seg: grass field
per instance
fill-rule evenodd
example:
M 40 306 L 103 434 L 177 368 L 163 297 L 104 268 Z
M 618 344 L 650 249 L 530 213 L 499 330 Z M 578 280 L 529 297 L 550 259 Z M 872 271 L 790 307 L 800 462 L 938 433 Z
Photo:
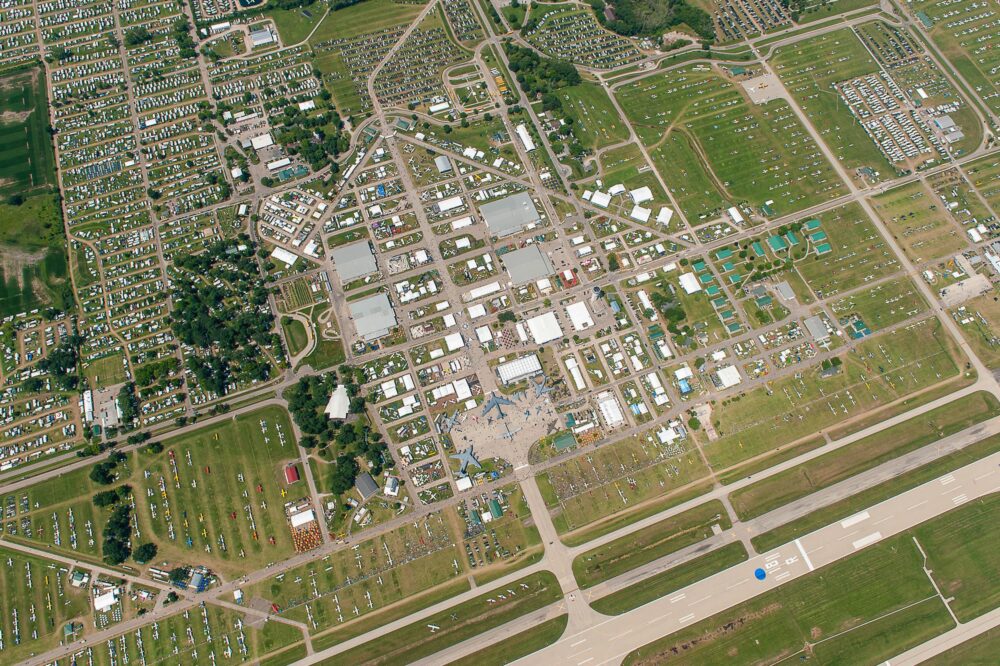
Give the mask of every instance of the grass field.
M 308 336 L 305 327 L 302 322 L 296 319 L 289 319 L 289 322 L 282 321 L 282 326 L 288 348 L 289 355 L 293 356 L 304 350 L 308 342 Z
M 926 303 L 909 277 L 903 276 L 879 284 L 869 289 L 856 292 L 831 304 L 831 312 L 843 321 L 847 318 L 855 316 L 861 319 L 867 327 L 873 331 L 878 331 L 892 326 L 924 312 L 928 308 Z
M 415 661 L 506 623 L 562 599 L 562 594 L 558 582 L 553 574 L 544 570 L 511 583 L 510 587 L 515 593 L 502 600 L 496 599 L 497 593 L 487 593 L 385 635 L 334 657 L 323 663 L 356 666 L 364 664 L 385 664 Z M 435 625 L 436 630 L 429 629 L 427 625 Z
M 55 194 L 41 193 L 28 197 L 19 207 L 0 202 L 0 317 L 50 305 L 60 308 L 69 308 L 73 304 L 69 297 L 67 256 L 60 209 Z
M 873 199 L 877 212 L 911 261 L 920 263 L 952 256 L 967 246 L 965 235 L 949 218 L 939 199 L 926 189 L 923 182 L 918 181 L 892 190 Z
M 613 106 L 604 88 L 596 84 L 584 82 L 577 85 L 561 89 L 556 94 L 562 100 L 564 113 L 574 120 L 574 132 L 584 147 L 593 150 L 627 140 L 629 136 L 628 128 Z
M 1000 303 L 995 292 L 990 292 L 967 301 L 957 310 L 953 311 L 953 315 L 958 323 L 963 335 L 970 345 L 975 353 L 987 367 L 992 368 L 1000 367 Z
M 47 130 L 49 125 L 47 96 L 41 68 L 33 68 L 12 74 L 0 79 L 0 109 L 15 116 L 0 123 L 0 197 L 5 197 L 15 193 L 25 195 L 54 186 L 56 182 L 54 150 Z
M 747 551 L 741 542 L 734 542 L 716 549 L 629 586 L 593 601 L 590 606 L 596 611 L 608 615 L 619 615 L 629 611 L 724 570 L 748 559 Z
M 721 437 L 708 445 L 704 451 L 715 469 L 722 469 L 764 453 L 776 450 L 791 442 L 863 414 L 918 390 L 958 375 L 958 350 L 936 320 L 927 319 L 863 342 L 845 355 L 840 373 L 832 377 L 820 378 L 818 366 L 803 369 L 799 376 L 775 380 L 769 386 L 751 390 L 714 408 L 712 419 Z
M 4 639 L 4 647 L 0 652 L 0 661 L 13 664 L 32 654 L 38 654 L 56 647 L 63 637 L 63 626 L 70 621 L 84 622 L 90 614 L 90 605 L 87 590 L 71 587 L 69 573 L 65 567 L 49 560 L 30 556 L 17 551 L 0 548 L 0 630 Z M 14 623 L 15 613 L 17 618 L 17 632 Z
M 250 592 L 250 597 L 263 599 L 278 606 L 283 617 L 306 623 L 314 633 L 342 625 L 346 629 L 351 626 L 345 623 L 370 615 L 373 621 L 386 622 L 381 610 L 403 599 L 419 600 L 417 596 L 464 573 L 463 556 L 455 545 L 454 514 L 439 512 L 359 543 L 354 548 L 338 550 L 321 560 L 297 567 L 257 584 Z
M 84 373 L 91 387 L 106 387 L 115 385 L 126 381 L 125 368 L 123 364 L 124 358 L 123 353 L 116 353 L 93 361 L 84 369 Z
M 1000 414 L 1000 404 L 990 393 L 980 392 L 908 420 L 736 491 L 730 495 L 734 510 L 743 521 L 758 516 L 929 444 Z
M 315 4 L 304 8 L 288 9 L 269 8 L 264 14 L 273 20 L 277 29 L 282 42 L 286 46 L 297 44 L 306 39 L 311 31 L 322 21 L 327 8 L 321 4 Z
M 843 103 L 832 84 L 877 71 L 878 66 L 870 56 L 864 46 L 848 27 L 778 48 L 772 61 L 774 69 L 804 112 L 810 118 L 824 140 L 832 149 L 846 168 L 851 171 L 867 166 L 883 174 L 894 174 L 892 167 Z
M 964 168 L 969 179 L 978 191 L 995 210 L 1000 207 L 1000 157 L 995 154 L 976 161 Z
M 707 478 L 709 472 L 694 448 L 680 452 L 669 452 L 651 442 L 635 438 L 627 439 L 599 447 L 587 456 L 574 458 L 551 468 L 538 477 L 539 486 L 550 510 L 557 530 L 566 536 L 563 541 L 571 545 L 581 543 L 640 518 L 640 513 L 661 511 L 665 504 L 678 503 L 686 498 L 687 493 L 671 494 L 684 487 Z M 635 506 L 655 498 L 653 505 Z M 692 485 L 694 495 L 704 491 Z
M 228 645 L 232 651 L 231 659 L 251 660 L 286 647 L 302 639 L 302 633 L 294 627 L 277 622 L 255 625 L 240 613 L 210 605 L 204 605 L 186 612 L 162 617 L 155 623 L 147 623 L 138 630 L 125 633 L 110 640 L 89 645 L 72 660 L 66 659 L 57 663 L 67 666 L 72 663 L 87 663 L 96 666 L 111 666 L 115 664 L 200 663 L 227 663 L 225 652 Z M 245 653 L 241 650 L 240 635 L 245 638 Z M 115 648 L 113 655 L 109 643 Z
M 624 664 L 661 664 L 673 655 L 673 650 L 683 650 L 686 662 L 707 666 L 716 664 L 792 662 L 807 658 L 823 664 L 876 664 L 955 626 L 921 567 L 922 557 L 909 535 L 902 535 L 866 549 L 850 557 L 788 583 L 632 652 L 625 660 Z
M 315 370 L 327 369 L 341 364 L 346 358 L 342 340 L 328 339 L 322 336 L 323 326 L 319 321 L 320 315 L 327 310 L 330 306 L 316 306 L 313 310 L 311 316 L 317 341 L 312 351 L 300 361 L 299 367 L 308 365 Z
M 800 537 L 824 526 L 836 522 L 912 488 L 939 477 L 1000 450 L 1000 436 L 993 436 L 944 455 L 932 462 L 917 468 L 844 499 L 819 509 L 779 527 L 758 535 L 752 539 L 753 546 L 760 552 L 765 552 Z
M 299 457 L 287 411 L 278 407 L 267 407 L 198 430 L 188 435 L 163 441 L 164 451 L 159 454 L 140 453 L 135 474 L 131 480 L 138 507 L 137 512 L 143 530 L 159 544 L 159 559 L 203 563 L 228 575 L 258 568 L 291 555 L 294 549 L 283 506 L 285 502 L 298 500 L 306 491 L 303 485 L 286 487 L 283 475 L 283 464 Z M 284 499 L 280 491 L 287 488 L 289 495 Z
M 480 650 L 465 657 L 449 663 L 449 666 L 503 666 L 544 648 L 558 641 L 564 632 L 568 623 L 569 616 L 564 614 L 542 622 L 531 629 L 513 635 L 496 644 Z
M 690 220 L 696 220 L 719 213 L 720 202 L 743 203 L 758 209 L 768 200 L 779 214 L 786 214 L 827 200 L 843 193 L 844 189 L 833 169 L 784 101 L 776 100 L 763 105 L 750 104 L 737 87 L 715 70 L 700 66 L 692 66 L 645 78 L 617 89 L 615 93 L 642 141 L 652 150 L 652 158 Z M 704 171 L 690 176 L 675 173 L 675 164 Z M 700 189 L 710 182 L 710 190 Z M 680 139 L 670 140 L 675 133 Z
M 811 256 L 795 264 L 797 270 L 818 297 L 827 298 L 843 291 L 853 289 L 873 280 L 889 275 L 899 269 L 899 263 L 883 238 L 869 220 L 858 204 L 853 203 L 819 215 L 822 230 L 826 235 L 834 251 L 824 256 Z
M 1000 605 L 1000 589 L 996 585 L 996 573 L 1000 568 L 1000 521 L 996 520 L 1000 506 L 1000 494 L 993 494 L 948 513 L 913 530 L 914 535 L 928 554 L 927 568 L 931 571 L 943 594 L 954 599 L 949 604 L 960 622 L 964 623 Z
M 1000 111 L 1000 32 L 996 31 L 995 12 L 985 11 L 982 5 L 974 0 L 916 0 L 910 4 L 910 12 L 925 12 L 933 23 L 930 36 L 966 81 L 977 91 L 979 95 L 994 112 Z
M 724 530 L 732 526 L 726 510 L 720 501 L 714 500 L 659 522 L 652 526 L 608 543 L 577 556 L 573 562 L 574 575 L 581 589 L 585 589 L 639 567 L 712 536 L 715 525 Z

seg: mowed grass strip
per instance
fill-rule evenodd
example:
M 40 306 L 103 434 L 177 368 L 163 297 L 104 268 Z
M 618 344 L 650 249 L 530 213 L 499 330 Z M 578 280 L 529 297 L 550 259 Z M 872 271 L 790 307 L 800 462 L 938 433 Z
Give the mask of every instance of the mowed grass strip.
M 551 645 L 557 641 L 563 634 L 568 623 L 568 615 L 565 614 L 542 622 L 532 629 L 516 634 L 497 643 L 467 656 L 449 663 L 449 666 L 503 666 Z
M 574 575 L 581 589 L 585 589 L 629 571 L 703 540 L 713 535 L 712 525 L 718 525 L 722 529 L 730 529 L 731 522 L 721 501 L 714 500 L 659 522 L 645 529 L 637 531 L 577 556 L 572 565 Z
M 997 573 L 1000 569 L 1000 524 L 997 518 L 1000 513 L 1000 493 L 994 493 L 950 512 L 913 530 L 914 535 L 928 556 L 927 566 L 944 596 L 952 598 L 950 605 L 960 622 L 965 623 L 1000 606 L 1000 588 L 997 584 Z
M 812 656 L 818 663 L 876 664 L 955 626 L 921 567 L 923 558 L 909 535 L 904 533 L 802 577 L 633 651 L 623 663 L 648 665 L 665 663 L 681 652 L 684 662 L 697 665 L 770 663 Z
M 964 448 L 947 454 L 936 460 L 801 517 L 755 537 L 751 541 L 757 552 L 765 552 L 825 526 L 841 520 L 865 509 L 987 456 L 1000 451 L 1000 435 L 995 435 Z
M 515 594 L 504 593 L 507 598 L 503 600 L 497 599 L 497 592 L 486 593 L 340 654 L 324 662 L 330 666 L 337 664 L 356 666 L 364 664 L 409 663 L 430 655 L 558 601 L 563 597 L 558 582 L 552 572 L 542 571 L 513 582 L 509 587 Z M 429 629 L 428 624 L 439 628 L 433 632 Z
M 858 417 L 863 417 L 882 407 L 923 389 L 957 379 L 960 373 L 956 360 L 962 353 L 935 318 L 928 318 L 865 340 L 844 355 L 841 373 L 832 377 L 821 377 L 819 364 L 803 368 L 796 376 L 789 376 L 723 401 L 713 408 L 713 424 L 721 437 L 705 446 L 705 453 L 714 469 L 724 469 L 765 454 L 772 455 L 787 444 Z
M 1000 414 L 1000 404 L 994 396 L 985 392 L 978 392 L 967 397 L 940 407 L 847 445 L 734 492 L 730 496 L 734 509 L 742 521 L 760 515 L 891 460 Z
M 590 604 L 595 611 L 608 615 L 620 615 L 685 587 L 747 560 L 749 555 L 741 542 L 735 542 L 726 545 L 622 589 L 600 598 Z

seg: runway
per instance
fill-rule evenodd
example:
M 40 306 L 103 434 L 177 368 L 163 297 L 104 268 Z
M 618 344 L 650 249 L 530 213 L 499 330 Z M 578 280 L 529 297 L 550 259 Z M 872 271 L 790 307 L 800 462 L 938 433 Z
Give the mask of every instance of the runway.
M 935 517 L 967 502 L 1000 490 L 1000 453 L 996 453 L 791 542 L 620 616 L 605 619 L 590 627 L 566 636 L 547 648 L 514 662 L 518 664 L 560 663 L 578 666 L 596 666 L 619 663 L 632 650 L 734 606 Z M 761 581 L 754 574 L 762 568 L 766 575 Z

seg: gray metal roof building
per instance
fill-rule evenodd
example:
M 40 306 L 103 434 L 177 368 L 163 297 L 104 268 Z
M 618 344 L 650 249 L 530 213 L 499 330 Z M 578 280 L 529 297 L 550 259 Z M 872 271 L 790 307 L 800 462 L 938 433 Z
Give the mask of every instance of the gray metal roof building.
M 363 472 L 356 477 L 355 482 L 355 486 L 364 500 L 366 500 L 378 492 L 378 486 L 369 472 Z
M 357 334 L 365 340 L 370 341 L 387 335 L 397 322 L 391 303 L 385 294 L 380 293 L 369 297 L 348 303 L 348 307 L 354 322 Z
M 444 155 L 440 155 L 435 158 L 435 164 L 440 174 L 452 171 L 452 166 L 448 156 Z
M 369 242 L 362 241 L 335 248 L 330 252 L 332 261 L 342 282 L 347 283 L 358 278 L 378 272 L 377 264 Z
M 503 262 L 514 284 L 521 285 L 534 281 L 552 274 L 554 270 L 549 259 L 536 244 L 528 246 L 502 255 Z
M 491 233 L 498 237 L 504 237 L 521 231 L 524 227 L 540 221 L 539 214 L 529 193 L 523 192 L 503 199 L 485 204 L 479 207 L 480 212 L 485 220 Z
M 829 338 L 830 335 L 826 326 L 821 317 L 815 315 L 805 318 L 803 322 L 807 330 L 814 339 L 821 342 Z

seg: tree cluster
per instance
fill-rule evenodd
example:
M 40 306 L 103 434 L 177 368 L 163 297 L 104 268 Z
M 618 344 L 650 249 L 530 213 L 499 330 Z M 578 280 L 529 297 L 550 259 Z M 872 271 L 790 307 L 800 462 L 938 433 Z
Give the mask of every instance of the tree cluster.
M 38 368 L 52 375 L 55 384 L 65 391 L 75 390 L 79 384 L 79 379 L 77 368 L 79 357 L 79 348 L 83 341 L 83 337 L 77 334 L 73 334 L 62 340 L 57 348 L 49 352 L 46 357 L 38 362 Z
M 245 241 L 243 250 L 238 249 L 240 241 L 219 241 L 200 254 L 177 257 L 174 264 L 181 270 L 174 280 L 174 310 L 171 314 L 171 328 L 181 341 L 203 352 L 204 356 L 188 358 L 188 366 L 205 390 L 224 396 L 228 385 L 235 379 L 264 381 L 270 376 L 271 366 L 260 348 L 275 345 L 274 318 L 267 308 L 267 291 L 260 277 L 254 257 L 254 249 L 249 241 Z
M 328 165 L 350 147 L 349 138 L 342 130 L 343 125 L 339 117 L 332 109 L 318 115 L 310 115 L 299 110 L 298 106 L 289 104 L 284 109 L 282 114 L 273 117 L 273 122 L 277 125 L 276 140 L 291 154 L 297 155 L 310 164 L 311 168 L 316 171 Z
M 384 468 L 394 464 L 380 433 L 372 429 L 364 419 L 355 419 L 344 421 L 330 420 L 323 410 L 341 377 L 351 398 L 349 411 L 353 414 L 362 414 L 365 410 L 365 398 L 359 394 L 360 388 L 356 381 L 363 377 L 360 372 L 344 365 L 338 371 L 330 371 L 324 375 L 303 377 L 297 384 L 285 391 L 284 395 L 288 403 L 290 412 L 305 436 L 300 443 L 305 449 L 318 447 L 322 452 L 332 446 L 336 457 L 330 483 L 332 492 L 340 494 L 350 489 L 359 470 L 357 458 L 364 458 L 368 463 L 373 475 L 380 475 Z
M 569 86 L 581 83 L 581 76 L 575 67 L 570 63 L 565 61 L 542 57 L 536 51 L 510 43 L 505 43 L 504 48 L 509 60 L 509 69 L 513 72 L 525 93 L 530 97 L 541 95 Z
M 92 481 L 100 485 L 111 485 L 115 480 L 115 473 L 118 465 L 126 460 L 125 454 L 118 452 L 112 452 L 106 461 L 96 464 L 91 470 L 89 477 Z
M 602 0 L 589 0 L 599 21 L 610 30 L 625 36 L 641 36 L 658 37 L 672 28 L 685 25 L 692 29 L 704 40 L 712 40 L 716 37 L 712 15 L 684 0 L 615 0 L 613 8 L 613 18 L 609 19 L 605 13 L 606 3 Z

